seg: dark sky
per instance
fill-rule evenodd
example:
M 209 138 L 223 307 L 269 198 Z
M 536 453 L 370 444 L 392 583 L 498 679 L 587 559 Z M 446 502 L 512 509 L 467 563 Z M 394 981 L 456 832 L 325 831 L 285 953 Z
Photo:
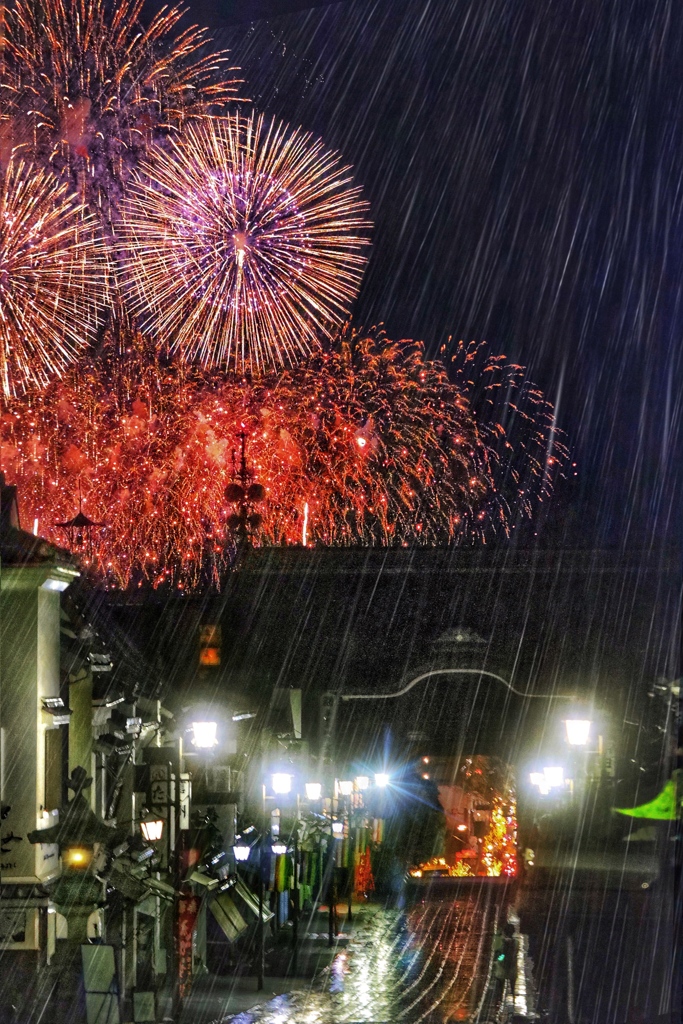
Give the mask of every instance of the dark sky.
M 561 497 L 560 509 L 573 509 L 574 528 L 597 544 L 626 542 L 639 547 L 675 534 L 682 520 L 671 512 L 681 483 L 681 273 L 683 269 L 683 13 L 676 2 L 624 0 L 351 0 L 250 23 L 228 24 L 250 5 L 227 0 L 197 0 L 191 7 L 193 18 L 210 25 L 244 71 L 244 92 L 261 109 L 311 130 L 347 157 L 370 202 L 375 225 L 372 257 L 353 315 L 361 323 L 384 322 L 391 337 L 422 337 L 432 352 L 449 337 L 487 340 L 494 349 L 530 366 L 534 378 L 558 405 L 560 423 L 569 433 L 581 473 Z

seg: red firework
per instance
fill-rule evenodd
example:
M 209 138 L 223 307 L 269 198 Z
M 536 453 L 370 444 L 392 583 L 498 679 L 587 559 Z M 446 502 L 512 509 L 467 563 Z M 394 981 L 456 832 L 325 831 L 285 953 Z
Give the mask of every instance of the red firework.
M 18 486 L 24 521 L 37 521 L 40 533 L 64 544 L 67 539 L 56 525 L 73 517 L 81 494 L 87 517 L 106 526 L 96 530 L 91 552 L 92 571 L 115 586 L 170 585 L 183 589 L 222 579 L 234 549 L 226 525 L 231 510 L 223 493 L 232 476 L 239 434 L 247 435 L 247 458 L 266 491 L 262 524 L 254 539 L 255 544 L 382 545 L 470 543 L 507 530 L 511 516 L 531 513 L 533 501 L 547 493 L 566 453 L 558 443 L 550 468 L 541 454 L 554 432 L 552 408 L 538 393 L 526 394 L 519 370 L 488 359 L 481 386 L 485 404 L 493 404 L 502 373 L 507 389 L 533 403 L 519 437 L 507 434 L 501 420 L 477 418 L 472 409 L 472 347 L 459 348 L 451 381 L 442 362 L 426 360 L 421 343 L 387 341 L 381 333 L 347 331 L 296 369 L 252 380 L 161 364 L 140 334 L 120 326 L 111 329 L 101 357 L 84 362 L 33 400 L 8 404 L 2 417 L 0 466 Z M 505 494 L 498 483 L 513 480 Z

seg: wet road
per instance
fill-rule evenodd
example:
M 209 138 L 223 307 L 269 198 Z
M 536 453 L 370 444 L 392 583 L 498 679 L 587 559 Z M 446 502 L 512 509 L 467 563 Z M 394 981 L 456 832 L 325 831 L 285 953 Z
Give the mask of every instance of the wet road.
M 457 896 L 420 902 L 402 912 L 380 910 L 358 927 L 346 950 L 339 954 L 323 977 L 308 990 L 279 997 L 266 1006 L 224 1018 L 234 1024 L 338 1024 L 390 1022 L 394 1024 L 439 1024 L 477 1019 L 483 1001 L 490 959 L 491 943 L 497 911 L 491 891 L 483 887 Z

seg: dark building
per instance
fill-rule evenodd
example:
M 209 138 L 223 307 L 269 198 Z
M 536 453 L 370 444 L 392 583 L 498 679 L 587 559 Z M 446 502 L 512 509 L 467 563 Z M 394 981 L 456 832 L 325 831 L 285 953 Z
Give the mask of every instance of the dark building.
M 343 694 L 393 692 L 418 674 L 437 668 L 485 669 L 525 694 L 575 695 L 577 702 L 602 716 L 605 735 L 626 769 L 630 763 L 641 788 L 656 790 L 668 751 L 662 740 L 673 699 L 671 685 L 678 676 L 679 566 L 674 552 L 564 551 L 476 549 L 307 550 L 287 548 L 254 550 L 218 597 L 174 599 L 107 595 L 113 617 L 134 638 L 171 687 L 164 700 L 178 708 L 213 703 L 234 713 L 268 707 L 274 687 L 302 689 L 304 734 L 315 751 L 320 742 L 320 701 L 328 690 Z M 520 761 L 550 741 L 571 701 L 516 697 L 501 681 L 475 674 L 433 676 L 398 699 L 342 703 L 333 733 L 337 751 L 352 756 L 400 757 L 418 749 L 421 736 L 431 752 L 451 755 L 460 750 L 494 751 Z M 220 626 L 218 649 L 200 657 L 200 638 L 209 626 Z

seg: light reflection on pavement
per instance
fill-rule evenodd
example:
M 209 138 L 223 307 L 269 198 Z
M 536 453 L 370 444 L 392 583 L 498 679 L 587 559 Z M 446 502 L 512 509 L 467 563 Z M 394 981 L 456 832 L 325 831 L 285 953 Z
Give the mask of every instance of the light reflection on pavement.
M 310 988 L 278 997 L 264 1005 L 223 1019 L 226 1024 L 372 1024 L 442 1024 L 473 1019 L 482 996 L 488 968 L 494 912 L 489 893 L 479 889 L 462 898 L 436 900 L 419 903 L 403 912 L 380 910 L 357 928 L 346 949 L 338 954 L 332 964 Z

